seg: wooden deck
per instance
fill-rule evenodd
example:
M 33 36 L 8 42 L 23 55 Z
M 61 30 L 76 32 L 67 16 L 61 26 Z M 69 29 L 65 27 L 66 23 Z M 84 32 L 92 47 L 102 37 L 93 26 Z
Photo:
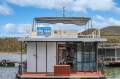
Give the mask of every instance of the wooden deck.
M 66 76 L 68 75 L 64 76 L 65 75 L 61 76 L 55 76 L 54 73 L 50 72 L 51 73 L 33 73 L 28 72 L 24 73 L 21 75 L 18 76 L 22 79 L 27 78 L 102 78 L 105 76 L 100 72 L 71 72 L 70 75 Z

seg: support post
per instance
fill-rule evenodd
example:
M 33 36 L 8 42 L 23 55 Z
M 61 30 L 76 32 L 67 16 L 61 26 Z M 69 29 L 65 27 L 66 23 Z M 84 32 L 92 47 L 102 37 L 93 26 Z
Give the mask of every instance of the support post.
M 24 53 L 28 54 L 27 53 L 27 43 L 25 41 L 25 49 Z M 24 67 L 26 72 L 27 72 L 27 62 L 26 60 L 25 65 Z
M 20 67 L 20 74 L 22 74 L 23 68 L 23 63 L 22 60 L 23 62 L 22 57 L 22 52 L 23 54 L 22 49 L 22 43 L 24 42 L 21 42 L 21 63 L 19 67 Z
M 94 64 L 93 63 L 93 60 L 91 60 L 91 57 L 94 51 L 93 50 L 94 47 L 93 42 L 90 42 L 89 49 L 90 47 L 89 52 L 89 71 L 90 69 L 90 63 Z M 92 71 L 93 71 L 94 67 L 93 65 Z
M 92 22 L 92 18 L 91 21 L 91 28 L 93 28 Z
M 85 50 L 85 42 L 82 42 L 82 61 L 81 62 L 82 66 L 81 70 L 84 71 L 84 67 L 85 61 L 84 62 L 85 58 L 85 54 L 84 56 Z
M 116 43 L 115 50 L 115 63 L 117 60 L 117 45 Z
M 38 66 L 37 62 L 37 58 L 38 60 L 37 55 L 37 41 L 36 43 L 36 74 L 37 72 L 37 64 Z
M 47 72 L 47 40 L 46 42 L 46 74 Z
M 56 64 L 58 64 L 58 46 L 56 41 Z
M 98 73 L 98 58 L 99 60 L 98 53 L 98 43 L 97 41 L 94 45 L 94 49 L 96 54 L 95 53 L 96 57 L 95 55 L 96 59 L 95 57 L 96 62 L 95 60 L 96 64 L 96 69 Z

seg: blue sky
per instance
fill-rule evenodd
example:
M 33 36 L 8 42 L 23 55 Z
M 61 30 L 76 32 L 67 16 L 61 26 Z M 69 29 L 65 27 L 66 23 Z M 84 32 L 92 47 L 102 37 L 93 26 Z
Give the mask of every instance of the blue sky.
M 0 35 L 15 34 L 19 34 L 26 33 L 26 29 L 28 31 L 31 29 L 28 29 L 32 23 L 32 19 L 35 17 L 52 16 L 62 16 L 62 8 L 63 6 L 66 7 L 66 16 L 85 16 L 90 17 L 93 19 L 93 23 L 94 27 L 102 28 L 103 27 L 111 25 L 120 25 L 120 0 L 0 0 L 0 27 L 1 27 L 0 31 Z M 28 28 L 23 27 L 25 26 L 28 26 Z

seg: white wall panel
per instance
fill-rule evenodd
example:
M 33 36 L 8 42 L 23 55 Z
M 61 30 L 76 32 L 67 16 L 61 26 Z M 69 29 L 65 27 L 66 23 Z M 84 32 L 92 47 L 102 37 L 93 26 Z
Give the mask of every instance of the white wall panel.
M 36 72 L 36 46 L 35 42 L 31 42 L 27 43 L 27 72 Z
M 46 56 L 46 42 L 37 42 L 37 72 L 46 72 L 46 64 L 47 66 L 47 71 L 49 72 L 53 72 L 54 70 L 54 66 L 56 63 L 56 43 L 54 42 L 47 42 L 47 59 Z M 27 47 L 27 71 L 30 72 L 36 72 L 36 43 L 34 42 L 28 42 Z M 47 60 L 47 65 L 46 62 L 46 58 Z
M 48 42 L 47 45 L 48 52 L 47 55 L 47 71 L 49 72 L 53 72 L 54 70 L 54 66 L 56 63 L 56 43 L 54 42 Z
M 38 58 L 37 57 L 38 62 L 37 60 L 38 65 L 37 66 L 38 72 L 46 72 L 46 43 L 44 42 L 38 42 L 37 45 L 38 46 L 37 50 L 38 54 L 37 52 Z

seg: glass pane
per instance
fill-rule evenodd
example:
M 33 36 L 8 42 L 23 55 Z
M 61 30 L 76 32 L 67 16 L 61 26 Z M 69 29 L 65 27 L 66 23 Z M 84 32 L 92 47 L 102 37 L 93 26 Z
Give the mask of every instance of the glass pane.
M 82 45 L 76 45 L 78 46 L 77 50 L 78 48 L 77 53 L 77 69 L 80 71 L 89 71 L 97 69 L 96 68 L 96 63 L 95 58 L 96 60 L 95 55 L 95 47 L 93 43 L 83 43 L 85 44 L 79 43 Z

